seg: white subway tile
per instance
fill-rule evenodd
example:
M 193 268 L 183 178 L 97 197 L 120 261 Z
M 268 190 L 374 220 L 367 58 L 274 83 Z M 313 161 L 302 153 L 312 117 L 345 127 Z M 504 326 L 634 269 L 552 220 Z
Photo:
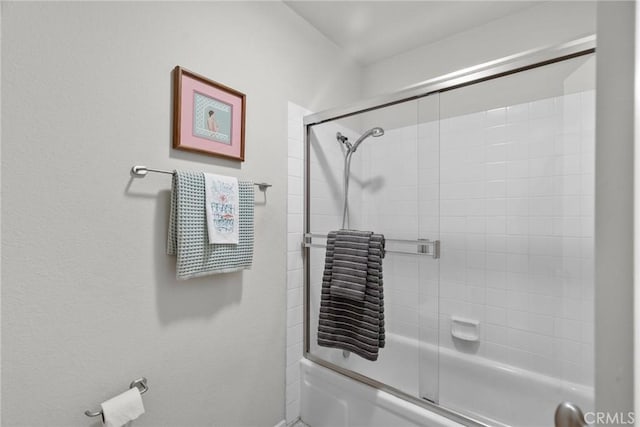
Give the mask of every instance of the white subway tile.
M 286 366 L 289 367 L 292 365 L 296 365 L 299 366 L 299 362 L 303 356 L 303 341 L 290 345 L 288 343 L 286 351 Z
M 509 354 L 509 347 L 488 342 L 483 345 L 486 357 L 497 362 L 506 364 L 510 363 Z
M 466 247 L 467 251 L 480 251 L 484 252 L 486 248 L 486 239 L 484 234 L 466 234 Z M 463 249 L 462 247 L 458 249 Z
M 557 158 L 549 156 L 551 157 L 543 157 L 531 158 L 528 160 L 529 166 L 529 177 L 552 176 L 555 172 L 557 175 Z
M 528 250 L 531 255 L 542 255 L 551 254 L 556 256 L 560 255 L 561 249 L 561 239 L 556 237 L 537 235 L 530 235 L 528 240 L 529 244 Z
M 507 289 L 508 285 L 507 276 L 505 271 L 494 271 L 486 270 L 486 286 L 498 289 Z
M 290 273 L 292 270 L 302 270 L 303 266 L 303 259 L 301 251 L 287 252 L 287 269 Z
M 521 142 L 516 141 L 508 144 L 507 149 L 507 159 L 511 161 L 523 160 L 527 160 L 529 157 L 529 144 L 523 141 Z
M 290 403 L 296 400 L 299 400 L 300 380 L 300 368 L 298 363 L 287 367 L 285 372 L 286 374 L 286 382 L 285 395 L 287 403 Z
M 544 158 L 549 158 L 555 156 L 555 141 L 551 138 L 546 138 L 542 137 L 537 139 L 530 137 L 528 148 L 529 159 Z
M 513 310 L 509 310 L 507 315 L 508 317 L 508 327 L 535 333 L 552 337 L 554 334 L 554 318 L 550 316 L 543 316 L 522 311 Z
M 528 120 L 529 110 L 529 105 L 525 103 L 526 104 L 519 104 L 507 107 L 507 122 L 510 123 L 526 122 Z
M 486 288 L 485 299 L 487 305 L 491 306 L 505 309 L 509 306 L 509 302 L 508 291 L 504 289 L 490 288 Z
M 303 326 L 304 325 L 301 324 L 290 327 L 287 328 L 287 343 L 291 343 L 292 345 L 298 343 L 302 342 L 303 336 Z
M 506 346 L 510 345 L 509 338 L 508 328 L 501 326 L 493 324 L 484 324 L 485 333 L 485 337 L 488 342 L 499 345 Z
M 507 159 L 507 143 L 503 142 L 494 142 L 492 141 L 487 143 L 489 144 L 485 150 L 485 157 L 487 162 L 505 162 Z
M 287 290 L 287 309 L 293 309 L 299 307 L 303 305 L 303 291 L 301 286 L 293 286 Z
M 466 222 L 466 231 L 469 233 L 485 233 L 486 227 L 486 218 L 483 216 L 468 216 Z
M 551 116 L 554 112 L 554 105 L 555 101 L 554 98 L 549 98 L 536 101 L 529 103 L 529 118 L 534 119 Z
M 503 307 L 499 307 L 495 306 L 487 305 L 485 309 L 485 318 L 486 322 L 490 324 L 503 325 L 503 326 L 507 324 L 507 309 Z
M 506 196 L 506 180 L 491 180 L 486 183 L 486 198 L 502 198 Z
M 554 194 L 555 180 L 553 177 L 537 177 L 535 178 L 529 178 L 528 182 L 528 186 L 529 196 L 550 196 Z
M 530 195 L 529 188 L 529 179 L 509 179 L 507 182 L 507 197 L 512 198 L 525 198 Z
M 287 310 L 287 327 L 292 327 L 299 324 L 302 324 L 303 320 L 303 307 L 301 304 L 300 306 Z
M 494 161 L 491 154 L 487 151 L 486 153 L 487 163 L 485 163 L 485 176 L 487 180 L 498 180 L 505 179 L 507 175 L 507 161 Z
M 486 239 L 486 251 L 491 252 L 507 252 L 507 236 L 503 234 L 487 234 Z
M 290 403 L 287 403 L 286 408 L 286 420 L 288 426 L 290 424 L 297 420 L 300 416 L 300 400 L 296 400 Z
M 506 253 L 496 253 L 488 252 L 486 255 L 486 269 L 493 271 L 506 271 Z
M 486 233 L 489 235 L 493 235 L 498 234 L 502 235 L 506 234 L 507 226 L 507 218 L 504 216 L 490 216 L 486 218 Z
M 498 108 L 487 111 L 485 121 L 486 126 L 489 127 L 500 125 L 504 125 L 506 123 L 507 115 L 507 109 L 503 107 L 502 108 Z
M 301 215 L 295 214 L 291 214 L 289 215 L 288 216 L 288 232 L 291 233 L 302 233 L 303 229 L 303 219 Z
M 508 297 L 508 303 L 507 307 L 514 310 L 528 311 L 529 302 L 528 297 L 530 296 L 526 293 L 513 291 L 508 291 L 507 295 Z
M 302 160 L 304 157 L 304 146 L 302 141 L 292 138 L 288 138 L 288 157 Z
M 287 209 L 289 214 L 302 214 L 303 212 L 303 199 L 301 196 L 293 195 L 289 195 L 288 200 Z
M 547 196 L 529 197 L 529 207 L 528 211 L 530 216 L 554 216 L 554 206 L 555 198 Z
M 553 181 L 552 185 L 555 190 L 555 194 L 560 195 L 581 195 L 581 175 L 563 175 L 553 177 Z
M 532 236 L 550 236 L 554 234 L 554 221 L 553 217 L 529 217 L 529 234 Z
M 529 232 L 529 221 L 528 217 L 520 216 L 507 216 L 507 235 L 527 235 Z
M 529 270 L 529 255 L 518 254 L 508 253 L 507 256 L 507 272 L 523 273 L 527 273 Z
M 288 175 L 290 176 L 303 177 L 304 169 L 304 167 L 302 159 L 292 157 L 288 157 Z
M 289 176 L 288 179 L 288 194 L 291 195 L 303 196 L 303 181 L 300 177 Z
M 302 239 L 303 234 L 301 232 L 299 233 L 294 232 L 292 233 L 288 233 L 287 243 L 287 247 L 289 252 L 294 251 L 301 251 L 301 247 Z

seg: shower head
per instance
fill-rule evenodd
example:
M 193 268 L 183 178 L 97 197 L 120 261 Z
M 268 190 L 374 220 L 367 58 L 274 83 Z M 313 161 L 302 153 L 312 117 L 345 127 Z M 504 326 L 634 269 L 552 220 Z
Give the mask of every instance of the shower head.
M 352 149 L 349 151 L 355 152 L 357 148 L 364 140 L 370 136 L 377 137 L 384 135 L 384 131 L 382 128 L 378 127 L 374 127 L 366 132 L 354 143 Z
M 341 132 L 337 132 L 336 134 L 336 138 L 340 143 L 344 144 L 347 148 L 347 152 L 351 152 L 352 144 L 348 141 L 348 137 L 344 136 Z

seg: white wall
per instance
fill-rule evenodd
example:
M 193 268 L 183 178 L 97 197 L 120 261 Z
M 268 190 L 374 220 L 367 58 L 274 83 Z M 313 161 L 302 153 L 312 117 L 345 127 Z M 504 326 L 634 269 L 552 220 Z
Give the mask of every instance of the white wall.
M 270 426 L 285 418 L 285 361 L 287 146 L 287 100 L 316 110 L 355 101 L 359 96 L 359 68 L 280 2 L 139 3 L 2 3 L 2 138 L 3 254 L 2 291 L 2 424 L 8 426 L 74 426 L 97 425 L 82 414 L 123 389 L 140 374 L 148 377 L 150 389 L 144 399 L 147 412 L 135 426 Z M 143 180 L 131 180 L 128 169 L 135 163 L 166 169 L 180 168 L 209 171 L 271 182 L 265 205 L 257 193 L 255 257 L 252 271 L 176 282 L 174 259 L 164 254 L 170 181 L 165 175 L 150 175 Z M 246 160 L 243 164 L 171 149 L 171 70 L 177 64 L 247 93 Z
M 640 163 L 640 74 L 635 71 L 634 84 L 634 166 Z M 640 269 L 634 267 L 634 331 L 640 330 Z M 640 413 L 640 358 L 633 358 L 634 370 L 634 409 L 635 413 Z M 635 14 L 634 33 L 635 33 L 634 60 L 634 70 L 640 70 L 640 32 L 636 31 L 635 29 L 640 27 L 640 8 L 635 8 Z M 640 265 L 640 215 L 634 215 L 634 254 L 633 265 L 636 266 Z M 636 167 L 634 167 L 634 212 L 640 212 L 640 170 Z M 634 339 L 634 354 L 640 354 L 640 340 Z M 636 424 L 640 424 L 640 419 Z
M 638 339 L 638 333 L 633 326 L 633 275 L 634 271 L 633 252 L 634 191 L 633 187 L 634 165 L 633 161 L 634 145 L 634 66 L 635 2 L 619 2 L 601 2 L 598 6 L 598 32 L 596 148 L 596 182 L 595 204 L 596 212 L 595 235 L 596 252 L 595 263 L 596 280 L 595 307 L 596 325 L 595 329 L 596 347 L 595 361 L 596 409 L 614 414 L 633 411 L 634 339 Z
M 373 64 L 364 69 L 363 80 L 363 96 L 370 97 L 398 90 L 411 85 L 461 69 L 532 49 L 560 43 L 583 36 L 595 33 L 596 17 L 596 2 L 568 1 L 548 1 L 506 17 L 495 20 L 486 24 Z

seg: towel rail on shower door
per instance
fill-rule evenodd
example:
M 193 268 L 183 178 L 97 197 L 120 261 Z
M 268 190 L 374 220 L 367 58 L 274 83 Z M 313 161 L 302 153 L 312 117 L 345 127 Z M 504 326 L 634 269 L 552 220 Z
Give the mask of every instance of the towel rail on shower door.
M 395 243 L 411 245 L 415 245 L 415 251 L 406 251 L 386 248 L 385 252 L 390 253 L 416 255 L 428 255 L 437 260 L 440 256 L 440 240 L 420 239 L 415 240 L 399 239 L 393 239 L 385 238 L 386 243 Z M 303 248 L 326 248 L 325 244 L 314 243 L 312 238 L 322 239 L 326 239 L 328 235 L 315 233 L 306 233 L 302 244 Z

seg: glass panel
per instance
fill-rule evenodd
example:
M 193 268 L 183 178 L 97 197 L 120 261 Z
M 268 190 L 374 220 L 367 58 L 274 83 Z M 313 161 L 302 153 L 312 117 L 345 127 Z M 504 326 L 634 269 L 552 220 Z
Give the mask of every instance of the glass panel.
M 552 425 L 556 405 L 565 400 L 578 404 L 584 412 L 593 410 L 593 286 L 594 102 L 594 57 L 589 55 L 442 93 L 440 99 L 440 227 L 442 243 L 440 267 L 440 317 L 439 404 L 492 425 L 534 426 Z
M 420 239 L 425 239 L 431 242 L 438 242 L 440 238 L 439 227 L 439 182 L 440 168 L 439 111 L 439 93 L 418 100 L 418 207 L 419 214 L 418 233 Z M 419 288 L 419 328 L 420 338 L 419 397 L 437 403 L 438 399 L 438 371 L 439 309 L 439 260 L 431 256 L 422 256 L 418 258 L 420 283 Z M 431 246 L 430 250 L 436 250 L 435 246 Z
M 322 277 L 325 261 L 325 247 L 312 247 L 310 251 L 310 354 L 380 382 L 416 397 L 421 397 L 422 367 L 419 341 L 425 336 L 438 338 L 433 322 L 438 320 L 437 312 L 426 313 L 427 309 L 437 310 L 437 299 L 429 293 L 430 301 L 425 303 L 427 293 L 422 276 L 427 270 L 422 263 L 435 260 L 417 253 L 417 239 L 438 235 L 429 228 L 438 225 L 433 217 L 438 211 L 431 206 L 424 214 L 419 202 L 419 194 L 428 190 L 421 180 L 428 175 L 437 179 L 437 153 L 431 155 L 431 170 L 419 170 L 420 156 L 428 156 L 426 149 L 418 148 L 419 140 L 427 139 L 433 144 L 433 124 L 430 135 L 418 130 L 418 100 L 370 111 L 350 118 L 315 125 L 310 128 L 310 213 L 309 228 L 311 232 L 324 235 L 329 231 L 341 229 L 344 191 L 344 168 L 347 145 L 336 140 L 337 131 L 348 138 L 348 142 L 353 145 L 370 130 L 376 127 L 384 128 L 384 135 L 367 137 L 351 156 L 349 190 L 349 228 L 385 234 L 387 251 L 383 264 L 384 290 L 385 347 L 380 349 L 377 361 L 373 362 L 353 354 L 345 356 L 342 350 L 318 345 L 318 316 L 321 306 Z M 437 352 L 432 352 L 429 379 L 437 375 Z M 437 289 L 437 274 L 431 273 L 431 289 Z M 326 240 L 313 237 L 314 244 L 324 245 Z M 437 112 L 437 105 L 430 110 Z

